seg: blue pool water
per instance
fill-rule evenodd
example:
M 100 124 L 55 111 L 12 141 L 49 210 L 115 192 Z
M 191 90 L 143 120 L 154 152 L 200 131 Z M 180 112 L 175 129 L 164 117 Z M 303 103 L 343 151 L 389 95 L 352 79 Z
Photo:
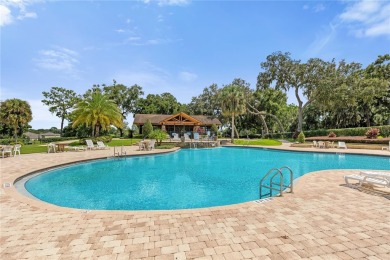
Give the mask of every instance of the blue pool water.
M 25 183 L 25 188 L 34 196 L 44 201 L 61 206 L 85 209 L 136 210 L 181 209 L 206 207 L 233 204 L 259 199 L 259 181 L 266 172 L 274 167 L 288 166 L 294 171 L 294 179 L 308 172 L 327 169 L 390 169 L 390 157 L 351 155 L 278 151 L 265 149 L 241 148 L 223 148 L 210 149 L 183 149 L 174 153 L 150 156 L 129 157 L 124 159 L 111 159 L 88 162 L 51 170 L 30 179 Z

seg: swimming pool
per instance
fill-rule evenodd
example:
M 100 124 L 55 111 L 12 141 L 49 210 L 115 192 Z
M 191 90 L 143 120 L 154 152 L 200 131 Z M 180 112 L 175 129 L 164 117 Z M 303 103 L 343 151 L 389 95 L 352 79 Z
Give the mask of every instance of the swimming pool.
M 86 209 L 127 210 L 150 210 L 198 208 L 233 204 L 259 199 L 259 180 L 273 167 L 289 166 L 294 171 L 294 179 L 309 172 L 327 169 L 390 169 L 390 157 L 299 152 L 294 152 L 252 148 L 223 147 L 210 149 L 183 149 L 177 152 L 167 154 L 130 157 L 119 159 L 106 159 L 77 164 L 50 170 L 26 180 L 25 189 L 38 199 L 57 205 L 66 207 Z

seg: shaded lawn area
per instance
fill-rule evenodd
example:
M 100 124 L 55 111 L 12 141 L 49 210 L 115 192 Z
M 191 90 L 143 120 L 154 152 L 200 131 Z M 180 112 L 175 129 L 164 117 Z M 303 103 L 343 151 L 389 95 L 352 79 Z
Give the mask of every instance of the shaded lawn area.
M 269 139 L 235 139 L 234 142 L 234 144 L 239 145 L 254 145 L 271 146 L 278 146 L 282 144 L 280 141 Z

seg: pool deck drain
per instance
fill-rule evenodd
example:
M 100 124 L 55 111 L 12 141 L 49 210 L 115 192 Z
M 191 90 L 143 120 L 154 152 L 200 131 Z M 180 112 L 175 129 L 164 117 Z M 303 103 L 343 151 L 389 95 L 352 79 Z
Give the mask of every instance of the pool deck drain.
M 103 151 L 71 152 L 52 154 L 37 154 L 23 155 L 12 158 L 0 159 L 1 180 L 0 199 L 1 203 L 0 234 L 0 259 L 141 259 L 302 259 L 390 259 L 390 189 L 376 190 L 345 187 L 342 175 L 359 172 L 356 170 L 332 170 L 310 173 L 300 178 L 294 188 L 294 193 L 271 199 L 213 208 L 169 211 L 100 211 L 63 208 L 28 198 L 16 191 L 15 187 L 5 188 L 4 184 L 13 182 L 17 178 L 31 172 L 56 165 L 97 158 L 106 158 L 112 154 L 111 150 Z M 390 156 L 390 151 L 359 151 L 354 152 Z M 127 147 L 127 154 L 140 154 L 136 147 Z M 306 151 L 318 151 L 315 149 L 300 149 L 293 150 Z M 283 145 L 285 149 L 291 149 L 287 145 Z

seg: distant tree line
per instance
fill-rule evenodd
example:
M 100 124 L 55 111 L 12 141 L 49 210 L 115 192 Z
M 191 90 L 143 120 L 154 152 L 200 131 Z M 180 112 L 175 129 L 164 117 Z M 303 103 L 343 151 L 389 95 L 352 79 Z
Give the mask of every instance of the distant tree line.
M 136 84 L 129 87 L 114 80 L 111 85 L 95 85 L 81 95 L 71 90 L 60 87 L 53 87 L 47 92 L 43 92 L 43 104 L 49 107 L 49 111 L 61 119 L 60 133 L 64 136 L 96 136 L 112 132 L 113 125 L 122 137 L 125 129 L 132 131 L 126 120 L 130 113 L 157 114 L 172 114 L 183 112 L 192 115 L 206 115 L 217 118 L 222 122 L 225 130 L 231 137 L 288 131 L 295 132 L 317 129 L 335 129 L 390 124 L 390 54 L 384 54 L 364 69 L 360 63 L 332 60 L 328 62 L 314 57 L 306 62 L 293 59 L 290 53 L 277 52 L 270 55 L 260 64 L 261 70 L 257 78 L 257 83 L 254 90 L 244 79 L 236 78 L 231 83 L 220 86 L 213 84 L 204 88 L 202 93 L 192 98 L 191 103 L 181 104 L 171 93 L 149 94 L 145 97 L 142 87 Z M 15 99 L 1 101 L 0 120 L 0 134 L 18 137 L 28 128 L 28 124 L 32 119 L 31 109 L 26 101 Z M 287 103 L 287 93 L 290 89 L 294 91 L 297 105 Z M 64 126 L 65 119 L 70 122 L 68 126 Z

